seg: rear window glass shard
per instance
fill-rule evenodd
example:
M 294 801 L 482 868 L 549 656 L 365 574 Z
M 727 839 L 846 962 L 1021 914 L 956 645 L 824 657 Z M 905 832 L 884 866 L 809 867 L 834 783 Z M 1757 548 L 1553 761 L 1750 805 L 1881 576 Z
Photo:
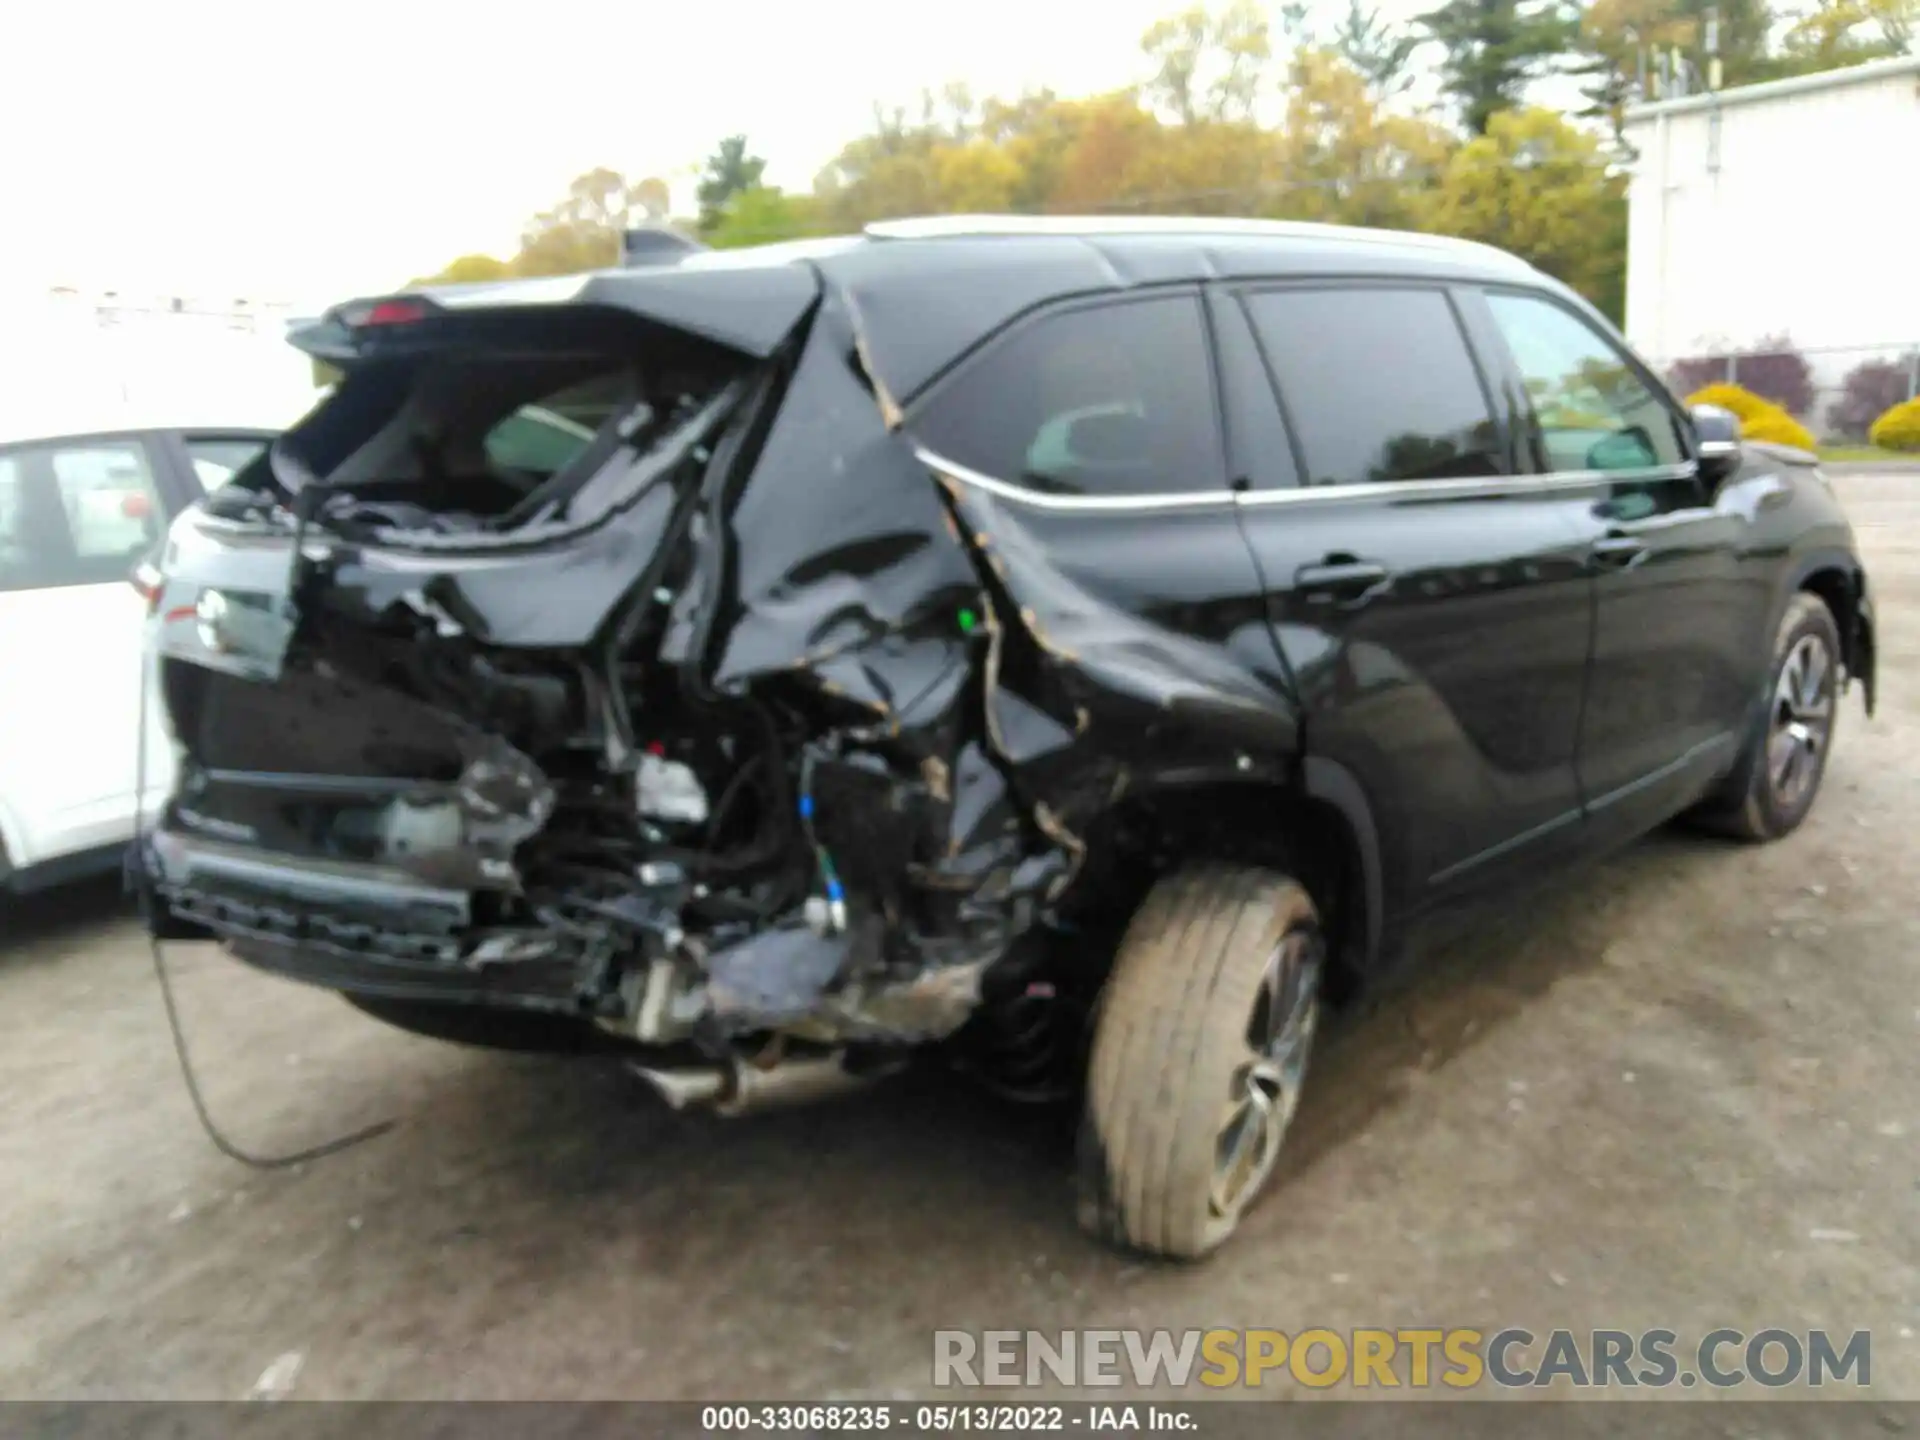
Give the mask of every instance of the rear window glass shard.
M 1509 471 L 1504 445 L 1466 340 L 1446 295 L 1432 288 L 1340 287 L 1258 290 L 1242 297 L 1298 438 L 1311 485 L 1341 485 L 1499 476 Z
M 271 468 L 281 490 L 298 491 L 309 472 L 328 492 L 319 512 L 325 523 L 442 537 L 514 533 L 530 525 L 592 523 L 588 501 L 610 508 L 629 498 L 613 486 L 588 484 L 612 467 L 663 444 L 687 443 L 687 422 L 703 413 L 757 362 L 684 333 L 645 324 L 581 323 L 580 333 L 556 332 L 551 322 L 524 335 L 495 322 L 447 334 L 447 342 L 357 365 L 308 417 L 287 434 Z
M 1046 493 L 1065 496 L 1148 496 L 1223 490 L 1225 477 L 1208 342 L 1198 296 L 1186 293 L 1052 311 L 1016 327 L 936 388 L 907 422 L 916 439 L 934 451 L 983 474 Z

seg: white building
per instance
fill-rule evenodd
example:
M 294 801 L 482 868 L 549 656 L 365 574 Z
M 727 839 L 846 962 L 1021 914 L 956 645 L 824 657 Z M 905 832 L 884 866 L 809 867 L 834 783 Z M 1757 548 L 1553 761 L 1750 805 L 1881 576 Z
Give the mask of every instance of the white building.
M 1920 342 L 1920 55 L 1807 76 L 1638 105 L 1627 110 L 1625 136 L 1638 155 L 1630 185 L 1626 329 L 1638 350 L 1663 364 L 1686 357 L 1752 348 L 1764 338 L 1786 335 L 1808 359 L 1823 392 L 1863 358 L 1894 358 Z

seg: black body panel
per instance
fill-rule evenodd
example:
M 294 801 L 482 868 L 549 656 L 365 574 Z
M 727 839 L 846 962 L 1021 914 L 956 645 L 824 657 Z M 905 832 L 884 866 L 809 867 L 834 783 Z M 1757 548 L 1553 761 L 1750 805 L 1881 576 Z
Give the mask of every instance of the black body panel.
M 158 913 L 229 938 L 258 964 L 366 995 L 522 1006 L 647 1025 L 673 1005 L 640 999 L 650 968 L 696 956 L 709 1040 L 773 1030 L 821 1042 L 938 1038 L 1025 964 L 1028 939 L 1100 915 L 1123 920 L 1142 872 L 1201 842 L 1264 856 L 1311 812 L 1364 966 L 1398 928 L 1443 904 L 1486 895 L 1659 823 L 1732 774 L 1759 711 L 1776 619 L 1799 587 L 1839 596 L 1850 670 L 1872 686 L 1871 612 L 1850 532 L 1817 470 L 1753 446 L 1739 475 L 1710 488 L 1692 451 L 1617 472 L 1554 469 L 1538 435 L 1537 395 L 1480 298 L 1497 287 L 1575 304 L 1557 284 L 1485 248 L 1335 233 L 1291 239 L 1162 235 L 848 241 L 685 262 L 552 287 L 476 287 L 444 298 L 448 311 L 563 303 L 628 310 L 750 358 L 706 430 L 596 524 L 568 534 L 366 538 L 311 524 L 298 548 L 286 522 L 190 517 L 173 535 L 160 625 L 172 717 L 189 759 L 147 866 Z M 1052 444 L 1097 476 L 1076 436 L 1138 438 L 1152 411 L 1060 401 L 1014 473 L 989 473 L 935 444 L 944 400 L 1028 327 L 1069 312 L 1178 305 L 1207 337 L 1181 393 L 1207 396 L 1201 460 L 1170 471 L 1150 444 L 1128 450 L 1126 490 L 1074 489 L 1031 458 Z M 1368 406 L 1310 374 L 1349 302 L 1410 294 L 1451 339 L 1420 404 L 1467 412 L 1378 444 L 1354 431 Z M 1180 796 L 1240 827 L 1226 839 L 1174 824 Z M 1262 314 L 1259 297 L 1305 290 L 1357 298 Z M 365 357 L 339 317 L 308 339 L 322 352 Z M 655 760 L 699 793 L 647 789 Z M 618 495 L 631 460 L 614 453 L 603 488 Z M 1686 445 L 1685 414 L 1651 381 Z

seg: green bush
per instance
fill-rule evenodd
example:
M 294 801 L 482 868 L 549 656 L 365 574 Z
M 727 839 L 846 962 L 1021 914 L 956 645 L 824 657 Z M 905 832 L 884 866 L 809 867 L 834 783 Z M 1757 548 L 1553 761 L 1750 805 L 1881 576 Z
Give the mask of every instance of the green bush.
M 1882 448 L 1899 451 L 1920 452 L 1920 396 L 1892 406 L 1875 421 L 1868 434 L 1871 443 Z

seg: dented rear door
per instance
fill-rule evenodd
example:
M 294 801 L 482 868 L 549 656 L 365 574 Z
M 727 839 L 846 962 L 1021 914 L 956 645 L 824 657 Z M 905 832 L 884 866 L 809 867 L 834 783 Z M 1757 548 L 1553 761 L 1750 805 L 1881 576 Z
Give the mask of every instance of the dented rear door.
M 903 426 L 940 482 L 987 576 L 996 624 L 1010 634 L 989 688 L 989 722 L 1001 752 L 1071 823 L 1095 813 L 1123 790 L 1287 773 L 1298 743 L 1294 707 L 1266 620 L 1261 581 L 1236 517 L 1205 312 L 1197 289 L 1181 286 L 1056 307 L 1018 322 L 914 404 Z

